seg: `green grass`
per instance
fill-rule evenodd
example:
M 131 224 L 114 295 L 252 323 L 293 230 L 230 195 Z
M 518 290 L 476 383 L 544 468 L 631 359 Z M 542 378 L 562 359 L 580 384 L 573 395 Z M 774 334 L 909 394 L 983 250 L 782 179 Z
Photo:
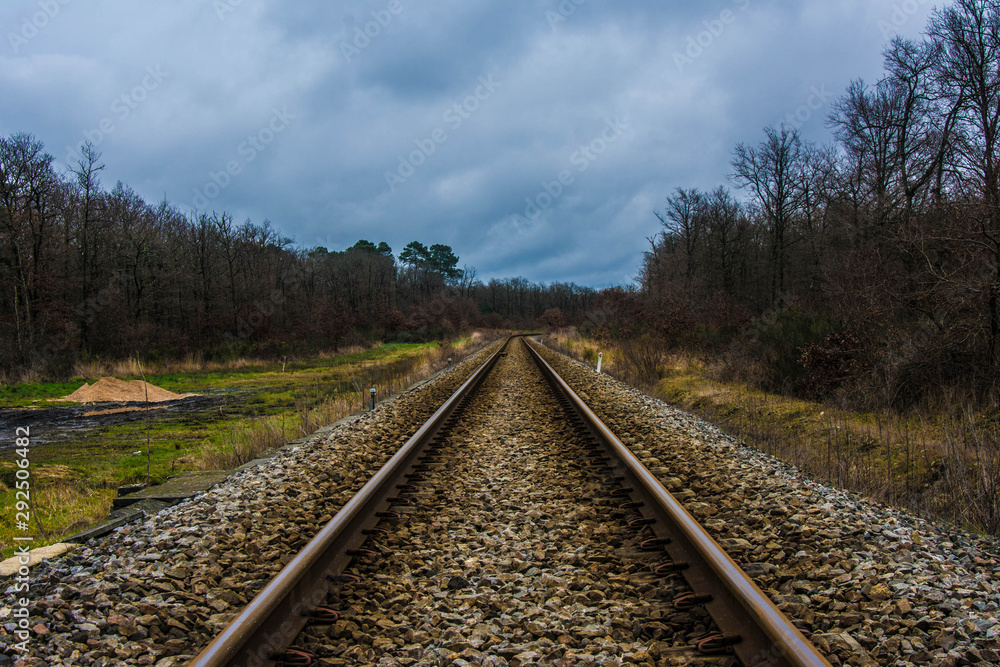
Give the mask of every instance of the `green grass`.
M 71 393 L 83 385 L 84 381 L 80 379 L 66 382 L 40 383 L 30 383 L 6 385 L 0 385 L 0 408 L 7 408 L 36 406 L 38 402 L 62 397 Z
M 309 424 L 336 416 L 331 410 L 334 400 L 340 413 L 363 410 L 362 399 L 354 392 L 374 385 L 379 387 L 419 371 L 433 359 L 440 367 L 441 357 L 460 354 L 455 347 L 432 344 L 386 344 L 361 352 L 301 360 L 248 364 L 233 368 L 145 374 L 148 381 L 172 392 L 216 395 L 219 405 L 192 413 L 153 410 L 131 422 L 102 427 L 63 442 L 31 446 L 32 487 L 35 491 L 35 513 L 42 529 L 34 547 L 62 539 L 104 518 L 119 485 L 147 481 L 147 439 L 149 443 L 148 480 L 157 484 L 176 471 L 211 468 L 253 455 L 253 449 L 246 450 L 249 440 L 259 447 L 280 444 L 301 434 L 303 419 L 309 414 Z M 70 382 L 38 383 L 0 386 L 0 408 L 68 406 L 48 401 L 68 394 L 83 385 L 84 377 Z M 0 461 L 0 502 L 11 519 L 0 522 L 0 556 L 12 554 L 14 491 L 14 453 L 11 449 Z M 32 436 L 40 436 L 42 425 L 32 428 Z M 383 399 L 388 391 L 382 388 L 378 397 Z M 141 379 L 127 374 L 120 379 Z

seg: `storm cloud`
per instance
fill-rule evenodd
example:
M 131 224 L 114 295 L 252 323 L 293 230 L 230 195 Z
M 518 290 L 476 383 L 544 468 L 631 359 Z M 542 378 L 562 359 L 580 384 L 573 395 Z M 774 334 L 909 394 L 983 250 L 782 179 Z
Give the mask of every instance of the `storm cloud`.
M 238 219 L 268 220 L 303 247 L 347 248 L 360 238 L 388 242 L 397 252 L 410 240 L 448 244 L 484 278 L 521 275 L 533 281 L 571 281 L 597 287 L 631 281 L 658 223 L 652 212 L 676 186 L 710 188 L 725 183 L 734 144 L 760 140 L 764 126 L 791 124 L 816 143 L 831 140 L 825 121 L 831 104 L 853 78 L 878 79 L 882 48 L 893 34 L 918 37 L 933 6 L 922 0 L 717 0 L 699 3 L 587 0 L 300 2 L 233 0 L 124 1 L 36 0 L 0 4 L 0 133 L 29 132 L 41 139 L 60 165 L 71 164 L 83 141 L 92 141 L 103 154 L 105 188 L 121 178 L 152 203 L 165 198 L 184 211 L 229 211 Z

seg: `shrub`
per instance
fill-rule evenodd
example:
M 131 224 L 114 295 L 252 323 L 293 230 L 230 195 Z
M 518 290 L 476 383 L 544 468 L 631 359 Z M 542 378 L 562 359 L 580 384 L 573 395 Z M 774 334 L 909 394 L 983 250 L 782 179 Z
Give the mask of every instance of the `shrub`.
M 641 388 L 649 388 L 653 386 L 661 379 L 663 367 L 666 359 L 666 347 L 662 342 L 650 336 L 643 336 L 623 340 L 618 343 L 617 370 L 624 380 Z
M 791 308 L 767 314 L 755 320 L 747 333 L 737 342 L 731 358 L 727 363 L 729 374 L 739 379 L 772 391 L 788 392 L 794 387 L 803 385 L 808 379 L 808 372 L 802 361 L 803 351 L 811 346 L 822 344 L 829 336 L 835 333 L 834 327 L 826 318 L 806 314 L 796 308 Z M 746 369 L 753 369 L 750 376 L 745 374 Z
M 812 397 L 822 398 L 830 395 L 848 380 L 858 375 L 863 366 L 859 357 L 861 342 L 858 337 L 850 333 L 835 333 L 828 336 L 822 344 L 811 344 L 802 348 L 800 363 L 808 375 L 800 384 L 803 392 Z

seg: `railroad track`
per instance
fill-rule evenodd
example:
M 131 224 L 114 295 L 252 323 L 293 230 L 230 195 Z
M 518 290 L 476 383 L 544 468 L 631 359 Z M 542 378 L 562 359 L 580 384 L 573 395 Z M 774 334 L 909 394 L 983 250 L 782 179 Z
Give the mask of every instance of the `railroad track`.
M 448 664 L 585 664 L 615 658 L 641 664 L 823 665 L 829 664 L 523 338 L 514 338 L 492 355 L 201 654 L 191 665 Z

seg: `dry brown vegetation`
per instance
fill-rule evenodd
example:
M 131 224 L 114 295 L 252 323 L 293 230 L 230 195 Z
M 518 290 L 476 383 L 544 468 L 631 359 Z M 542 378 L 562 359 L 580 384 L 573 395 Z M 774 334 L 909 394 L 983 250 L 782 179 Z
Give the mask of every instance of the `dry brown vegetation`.
M 729 182 L 743 194 L 737 198 L 725 184 L 707 192 L 679 184 L 654 213 L 663 225 L 645 254 L 637 286 L 605 289 L 578 324 L 579 331 L 606 351 L 605 368 L 627 381 L 698 411 L 767 450 L 823 478 L 878 498 L 994 533 L 999 531 L 1000 425 L 1000 133 L 1000 3 L 990 0 L 954 0 L 932 11 L 920 39 L 894 38 L 883 50 L 884 74 L 876 81 L 854 80 L 830 107 L 831 142 L 825 146 L 805 140 L 793 123 L 783 123 L 733 147 Z
M 478 332 L 458 343 L 433 347 L 403 364 L 386 367 L 375 365 L 359 367 L 352 377 L 351 384 L 355 387 L 354 391 L 333 395 L 314 403 L 297 403 L 294 416 L 284 415 L 250 420 L 234 428 L 223 436 L 221 445 L 204 449 L 197 458 L 197 467 L 208 470 L 223 470 L 235 468 L 286 444 L 291 440 L 308 435 L 323 427 L 370 408 L 368 387 L 377 386 L 381 393 L 379 401 L 406 389 L 480 349 L 490 340 Z
M 710 420 L 747 443 L 796 466 L 817 479 L 929 517 L 948 520 L 961 527 L 1000 535 L 1000 429 L 995 420 L 967 409 L 936 413 L 914 413 L 905 417 L 892 412 L 870 413 L 847 410 L 832 405 L 769 393 L 743 384 L 718 380 L 718 369 L 689 355 L 668 355 L 661 348 L 659 357 L 646 346 L 620 347 L 581 338 L 570 330 L 545 335 L 546 344 L 590 365 L 596 364 L 598 350 L 603 353 L 604 372 Z

